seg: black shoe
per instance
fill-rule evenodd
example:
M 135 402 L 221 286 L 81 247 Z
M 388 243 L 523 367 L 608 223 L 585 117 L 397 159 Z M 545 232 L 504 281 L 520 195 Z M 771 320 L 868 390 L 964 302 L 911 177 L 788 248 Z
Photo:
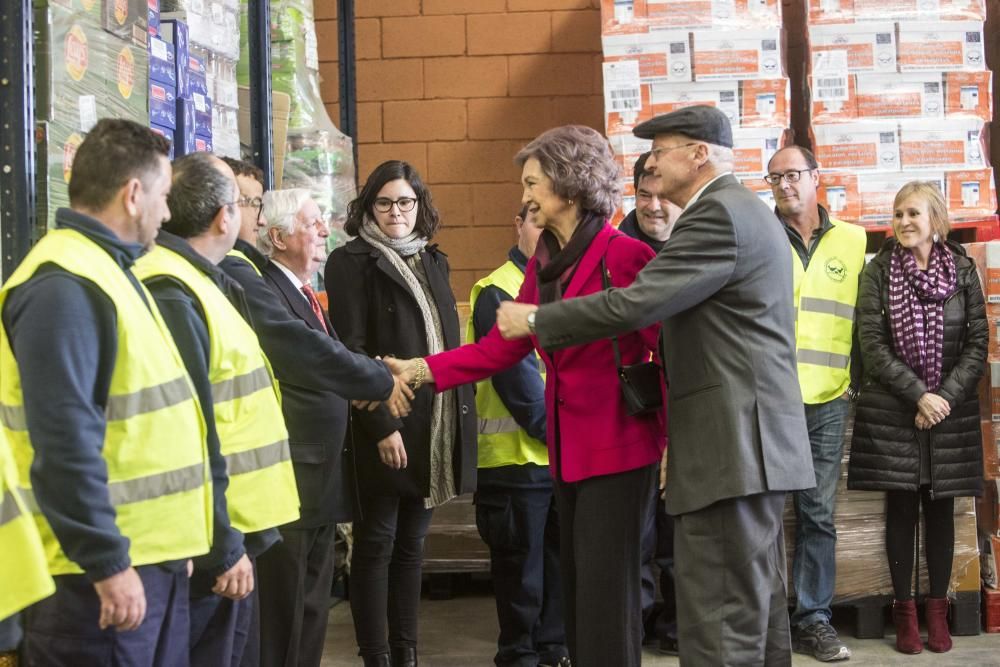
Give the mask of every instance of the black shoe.
M 416 647 L 394 647 L 391 649 L 392 659 L 392 667 L 417 667 L 418 664 Z
M 539 663 L 537 667 L 572 667 L 571 659 L 567 656 L 563 656 L 553 663 Z
M 793 650 L 797 653 L 809 655 L 822 662 L 828 662 L 846 660 L 851 657 L 850 649 L 839 639 L 836 631 L 829 623 L 820 621 L 795 631 L 793 641 Z
M 676 638 L 665 637 L 659 640 L 658 649 L 659 653 L 666 655 L 675 656 L 679 656 L 678 643 Z
M 368 656 L 362 656 L 364 667 L 391 667 L 390 658 L 389 654 L 378 654 L 380 655 Z

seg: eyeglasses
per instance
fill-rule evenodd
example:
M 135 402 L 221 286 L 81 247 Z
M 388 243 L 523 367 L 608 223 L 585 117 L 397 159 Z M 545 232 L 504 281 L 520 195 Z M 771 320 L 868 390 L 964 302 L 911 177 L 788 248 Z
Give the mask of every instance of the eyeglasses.
M 255 197 L 241 196 L 236 202 L 236 204 L 243 207 L 254 208 L 259 212 L 262 207 L 262 197 Z
M 770 173 L 764 176 L 763 180 L 772 186 L 779 185 L 783 178 L 787 183 L 792 184 L 799 182 L 803 173 L 810 173 L 815 170 L 808 168 L 807 169 L 795 170 L 791 170 L 781 173 Z
M 654 159 L 658 159 L 660 154 L 664 154 L 677 149 L 697 145 L 695 141 L 688 143 L 670 147 L 659 147 L 651 149 L 650 154 Z
M 374 200 L 373 205 L 376 211 L 384 213 L 390 212 L 394 204 L 397 206 L 400 212 L 408 212 L 414 209 L 417 203 L 417 199 L 408 197 L 402 197 L 395 200 L 381 197 Z

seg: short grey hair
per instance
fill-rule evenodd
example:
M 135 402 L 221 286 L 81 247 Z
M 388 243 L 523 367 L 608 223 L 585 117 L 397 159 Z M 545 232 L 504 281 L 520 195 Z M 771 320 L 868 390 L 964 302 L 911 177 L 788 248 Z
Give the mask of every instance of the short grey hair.
M 176 159 L 173 163 L 171 190 L 166 200 L 172 218 L 162 225 L 165 230 L 186 239 L 198 237 L 207 231 L 216 215 L 222 207 L 233 203 L 234 192 L 238 189 L 235 180 L 222 169 L 227 169 L 220 159 L 207 152 L 194 152 Z
M 258 246 L 262 253 L 269 257 L 273 255 L 274 248 L 269 236 L 269 230 L 276 227 L 282 235 L 291 235 L 295 230 L 296 216 L 305 204 L 312 198 L 312 194 L 308 189 L 300 188 L 266 191 L 262 199 L 262 214 L 266 221 L 265 226 L 260 229 L 258 236 Z
M 515 163 L 522 167 L 530 158 L 538 159 L 543 172 L 552 182 L 553 193 L 563 198 L 578 201 L 583 210 L 599 214 L 606 218 L 611 217 L 621 202 L 622 186 L 620 179 L 621 169 L 614 159 L 614 155 L 609 143 L 601 134 L 589 127 L 578 125 L 568 125 L 551 129 L 540 135 L 519 151 L 515 157 Z
M 712 144 L 707 144 L 709 161 L 718 171 L 727 171 L 731 170 L 735 162 L 735 158 L 733 149 L 728 147 Z

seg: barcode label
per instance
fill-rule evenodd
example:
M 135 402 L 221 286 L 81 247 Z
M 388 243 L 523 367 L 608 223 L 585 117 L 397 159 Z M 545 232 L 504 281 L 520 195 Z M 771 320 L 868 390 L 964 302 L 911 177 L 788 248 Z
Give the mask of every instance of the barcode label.
M 630 87 L 628 88 L 620 88 L 608 90 L 610 106 L 610 111 L 629 111 L 641 109 L 641 92 L 639 87 Z
M 849 75 L 847 51 L 842 49 L 835 49 L 828 51 L 822 51 L 815 54 L 813 66 L 813 96 L 815 101 L 822 103 L 848 101 L 848 93 Z
M 815 79 L 814 92 L 815 100 L 819 102 L 825 102 L 844 101 L 848 100 L 847 78 L 844 76 L 840 77 L 826 77 Z
M 627 60 L 625 61 L 607 62 L 603 64 L 605 102 L 607 112 L 634 112 L 642 109 L 642 99 L 638 60 Z

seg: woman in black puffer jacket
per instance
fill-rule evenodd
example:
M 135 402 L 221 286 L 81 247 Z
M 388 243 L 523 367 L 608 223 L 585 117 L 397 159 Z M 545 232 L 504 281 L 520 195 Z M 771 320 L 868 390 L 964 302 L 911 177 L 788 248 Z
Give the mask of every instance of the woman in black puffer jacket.
M 982 459 L 977 384 L 984 371 L 989 336 L 981 285 L 975 266 L 960 245 L 944 241 L 949 229 L 946 205 L 936 185 L 912 181 L 898 192 L 894 204 L 894 234 L 863 272 L 857 310 L 864 379 L 856 413 L 847 488 L 886 491 L 886 549 L 895 595 L 893 614 L 897 632 L 897 651 L 918 654 L 922 649 L 911 585 L 918 506 L 922 501 L 926 527 L 926 554 L 930 587 L 926 608 L 930 650 L 943 653 L 952 647 L 946 619 L 948 609 L 947 590 L 951 574 L 954 538 L 954 497 L 982 494 Z

